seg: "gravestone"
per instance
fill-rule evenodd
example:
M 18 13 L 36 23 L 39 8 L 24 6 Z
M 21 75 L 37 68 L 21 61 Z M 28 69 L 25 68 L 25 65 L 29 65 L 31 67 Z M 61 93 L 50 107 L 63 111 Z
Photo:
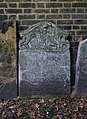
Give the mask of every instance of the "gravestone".
M 50 22 L 40 22 L 38 23 L 33 25 L 28 29 L 20 33 L 19 50 L 19 82 L 20 92 L 20 96 L 25 96 L 36 97 L 51 96 L 61 94 L 59 95 L 65 94 L 69 94 L 70 92 L 70 60 L 69 43 L 67 39 L 66 41 L 66 36 L 68 36 L 68 33 L 59 28 L 54 24 Z
M 87 39 L 85 40 L 80 42 L 79 45 L 77 58 L 76 67 L 76 81 L 75 82 L 77 91 L 77 95 L 87 94 Z
M 16 97 L 17 97 L 17 83 L 16 85 L 17 79 L 17 74 L 16 69 L 17 71 L 16 67 L 17 69 L 16 64 L 16 23 L 14 22 L 0 22 L 0 98 L 6 99 L 10 99 Z

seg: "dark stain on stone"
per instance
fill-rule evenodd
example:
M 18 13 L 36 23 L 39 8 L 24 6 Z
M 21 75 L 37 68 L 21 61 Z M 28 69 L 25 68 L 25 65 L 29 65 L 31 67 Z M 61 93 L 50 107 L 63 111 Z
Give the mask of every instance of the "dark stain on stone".
M 6 33 L 8 29 L 10 26 L 13 27 L 13 22 L 11 21 L 3 21 L 5 22 L 0 21 L 0 30 L 2 30 L 2 33 Z

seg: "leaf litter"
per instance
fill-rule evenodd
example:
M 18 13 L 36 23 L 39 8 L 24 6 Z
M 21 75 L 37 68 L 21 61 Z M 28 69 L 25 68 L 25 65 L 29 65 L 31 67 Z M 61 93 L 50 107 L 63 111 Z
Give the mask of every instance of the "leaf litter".
M 9 100 L 6 101 L 2 99 L 0 99 L 0 119 L 87 119 L 87 95 L 82 95 L 84 96 L 75 97 L 71 98 L 70 96 L 64 96 L 59 98 L 53 97 L 55 98 L 34 98 L 36 99 L 29 98 L 23 99 L 21 98 Z

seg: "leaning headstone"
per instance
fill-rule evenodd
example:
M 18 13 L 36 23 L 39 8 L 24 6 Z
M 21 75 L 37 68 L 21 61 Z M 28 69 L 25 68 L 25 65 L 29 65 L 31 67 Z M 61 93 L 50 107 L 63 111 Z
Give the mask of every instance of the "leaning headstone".
M 16 23 L 14 22 L 1 22 L 0 25 L 0 98 L 6 99 L 10 99 L 16 97 L 17 97 L 17 83 L 16 85 L 17 80 L 17 76 L 16 69 L 17 71 L 16 62 Z
M 21 38 L 19 42 L 19 82 L 20 92 L 20 96 L 29 96 L 33 97 L 50 96 L 61 94 L 59 95 L 65 94 L 69 94 L 70 92 L 70 60 L 69 43 L 66 39 L 67 33 L 59 28 L 55 27 L 57 26 L 50 22 L 40 22 L 32 26 L 28 29 L 20 33 Z
M 77 95 L 80 95 L 87 94 L 87 39 L 85 40 L 80 42 L 79 45 L 77 58 L 76 67 L 76 83 Z

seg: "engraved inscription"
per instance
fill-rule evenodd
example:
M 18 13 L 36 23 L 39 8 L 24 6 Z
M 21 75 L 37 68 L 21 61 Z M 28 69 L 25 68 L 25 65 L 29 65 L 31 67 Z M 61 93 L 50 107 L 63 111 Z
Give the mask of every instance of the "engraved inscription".
M 85 40 L 80 42 L 79 45 L 77 58 L 76 71 L 76 77 L 75 82 L 76 80 L 75 84 L 76 82 L 77 95 L 87 94 L 87 39 Z
M 81 71 L 85 74 L 87 74 L 87 58 L 84 62 L 84 65 L 81 69 Z

